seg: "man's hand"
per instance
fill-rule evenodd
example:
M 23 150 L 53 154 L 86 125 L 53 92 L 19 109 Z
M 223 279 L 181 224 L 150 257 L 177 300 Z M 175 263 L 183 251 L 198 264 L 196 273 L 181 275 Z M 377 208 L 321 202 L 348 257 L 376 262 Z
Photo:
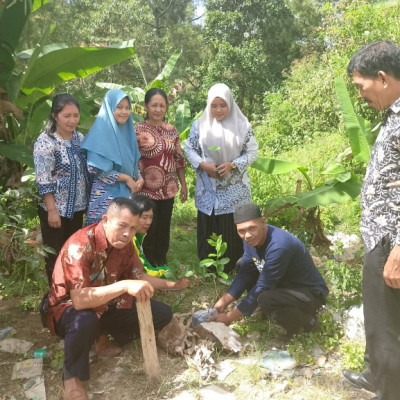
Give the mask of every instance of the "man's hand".
M 395 245 L 391 251 L 384 267 L 383 277 L 387 285 L 393 288 L 398 289 L 400 288 L 400 245 Z
M 236 307 L 230 311 L 226 313 L 220 313 L 213 317 L 208 321 L 213 322 L 221 322 L 228 326 L 229 325 L 234 321 L 238 320 L 239 319 L 243 316 L 243 313 Z
M 106 304 L 111 300 L 125 293 L 127 293 L 132 296 L 136 297 L 138 302 L 143 302 L 150 299 L 153 296 L 154 290 L 153 286 L 148 282 L 144 280 L 121 280 L 106 286 L 88 287 L 78 289 L 74 289 L 70 291 L 71 300 L 73 305 L 76 310 L 95 308 L 102 305 Z
M 188 278 L 184 277 L 183 277 L 178 280 L 179 281 L 174 282 L 174 284 L 173 288 L 176 289 L 184 289 L 191 285 L 191 282 Z
M 143 280 L 126 280 L 125 282 L 127 286 L 127 293 L 132 296 L 136 297 L 137 302 L 144 302 L 148 300 L 152 297 L 154 293 L 154 289 L 152 285 L 148 282 Z
M 232 321 L 230 319 L 227 314 L 228 313 L 220 313 L 222 314 L 218 314 L 211 318 L 210 318 L 209 322 L 221 322 L 225 324 L 227 326 L 229 326 Z

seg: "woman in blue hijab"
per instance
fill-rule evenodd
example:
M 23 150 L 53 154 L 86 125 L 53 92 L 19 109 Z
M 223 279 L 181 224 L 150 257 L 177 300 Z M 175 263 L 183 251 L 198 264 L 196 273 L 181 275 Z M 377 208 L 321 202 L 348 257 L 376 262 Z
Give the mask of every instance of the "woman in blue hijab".
M 89 202 L 86 220 L 86 226 L 99 221 L 113 199 L 117 197 L 129 197 L 131 193 L 140 192 L 144 182 L 140 175 L 138 168 L 138 161 L 140 157 L 134 126 L 131 114 L 131 102 L 126 93 L 118 89 L 108 90 L 105 96 L 99 112 L 94 124 L 83 141 L 81 148 L 87 151 L 87 163 L 90 174 L 94 177 Z

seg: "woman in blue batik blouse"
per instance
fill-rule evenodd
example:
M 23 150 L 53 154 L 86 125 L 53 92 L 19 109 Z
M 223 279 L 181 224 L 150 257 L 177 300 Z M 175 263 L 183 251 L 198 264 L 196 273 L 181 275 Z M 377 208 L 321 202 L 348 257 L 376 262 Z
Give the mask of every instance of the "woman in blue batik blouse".
M 86 166 L 86 159 L 80 148 L 84 136 L 76 130 L 80 117 L 80 108 L 77 99 L 71 95 L 66 93 L 57 95 L 53 99 L 50 117 L 46 126 L 35 142 L 33 151 L 36 176 L 36 181 L 41 201 L 38 208 L 38 213 L 41 226 L 43 244 L 54 249 L 56 254 L 47 253 L 46 262 L 46 273 L 50 284 L 56 258 L 63 244 L 71 235 L 82 227 L 84 213 L 87 207 L 89 191 L 89 176 Z
M 237 105 L 228 86 L 221 83 L 212 86 L 208 93 L 207 105 L 201 117 L 194 122 L 185 146 L 185 153 L 196 172 L 195 204 L 198 211 L 197 220 L 197 244 L 198 256 L 200 260 L 207 258 L 212 249 L 208 244 L 207 239 L 214 233 L 221 235 L 223 240 L 227 243 L 227 251 L 224 256 L 229 257 L 230 261 L 225 267 L 225 272 L 230 272 L 235 269 L 236 263 L 243 253 L 243 244 L 237 233 L 233 218 L 233 213 L 236 206 L 251 202 L 250 180 L 248 173 L 248 166 L 252 164 L 257 157 L 258 147 L 250 124 Z

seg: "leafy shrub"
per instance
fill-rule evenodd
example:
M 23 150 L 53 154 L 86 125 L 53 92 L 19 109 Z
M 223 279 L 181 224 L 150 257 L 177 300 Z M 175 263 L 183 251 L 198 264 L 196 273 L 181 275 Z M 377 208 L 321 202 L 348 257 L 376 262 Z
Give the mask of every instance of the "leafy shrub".
M 45 250 L 50 252 L 52 249 L 46 247 L 36 240 L 35 236 L 38 232 L 33 229 L 37 223 L 37 214 L 35 197 L 31 187 L 22 187 L 14 190 L 10 189 L 0 195 L 0 251 L 1 255 L 0 268 L 0 287 L 5 294 L 23 294 L 26 290 L 28 286 L 30 290 L 44 291 L 47 281 L 43 273 L 43 258 L 45 255 Z
M 328 303 L 336 309 L 347 309 L 354 305 L 358 305 L 361 304 L 361 293 L 362 271 L 362 265 L 358 262 L 340 262 L 332 259 L 325 262 L 325 267 L 321 270 L 330 289 L 330 293 L 328 297 Z
M 335 321 L 332 312 L 326 310 L 319 315 L 319 323 L 320 327 L 317 331 L 309 333 L 300 333 L 293 336 L 290 341 L 288 348 L 289 353 L 300 363 L 312 363 L 314 360 L 312 354 L 312 348 L 319 347 L 328 352 L 333 350 L 340 344 L 340 340 L 343 334 L 342 328 L 339 323 Z
M 225 253 L 227 249 L 227 243 L 222 241 L 222 235 L 216 235 L 214 232 L 207 241 L 209 245 L 215 248 L 215 253 L 210 253 L 208 259 L 201 260 L 200 265 L 201 268 L 208 268 L 212 267 L 215 271 L 217 276 L 218 276 L 225 280 L 228 280 L 228 275 L 224 271 L 224 266 L 229 262 L 229 258 L 226 257 L 222 258 Z M 211 275 L 216 275 L 211 273 Z
M 365 345 L 357 342 L 342 342 L 340 347 L 339 352 L 341 356 L 341 361 L 342 369 L 347 369 L 361 372 L 365 367 L 364 361 Z

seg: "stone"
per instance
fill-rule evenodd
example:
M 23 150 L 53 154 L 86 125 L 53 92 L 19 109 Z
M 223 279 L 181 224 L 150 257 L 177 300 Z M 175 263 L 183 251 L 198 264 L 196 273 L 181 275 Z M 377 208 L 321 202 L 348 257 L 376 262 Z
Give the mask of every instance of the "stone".
M 345 335 L 348 339 L 356 341 L 365 342 L 364 316 L 363 313 L 363 305 L 351 307 L 348 311 L 345 312 L 343 326 Z
M 0 350 L 5 352 L 23 354 L 27 352 L 33 345 L 33 343 L 23 340 L 12 338 L 8 338 L 0 341 Z
M 200 389 L 201 400 L 237 400 L 236 396 L 234 394 L 230 393 L 215 385 L 210 385 Z
M 242 345 L 240 341 L 240 335 L 236 332 L 230 327 L 220 322 L 205 322 L 197 326 L 194 330 L 200 337 L 204 338 L 208 338 L 211 340 L 219 342 L 225 350 L 230 351 L 237 353 L 242 349 Z
M 36 359 L 29 359 L 16 363 L 13 368 L 12 375 L 12 379 L 25 379 L 33 377 L 42 375 L 43 363 L 43 358 L 38 358 Z
M 46 400 L 46 394 L 44 381 L 44 377 L 42 375 L 40 376 L 32 377 L 24 384 L 24 388 L 25 394 L 28 399 L 37 400 Z
M 232 363 L 232 362 L 228 360 L 223 360 L 218 366 L 217 379 L 220 381 L 224 381 L 236 368 Z
M 197 397 L 196 397 L 188 391 L 182 391 L 176 396 L 171 399 L 172 400 L 197 400 Z
M 348 235 L 342 232 L 338 232 L 331 235 L 327 235 L 327 238 L 334 244 L 329 248 L 335 253 L 334 258 L 339 261 L 346 261 L 353 260 L 355 257 L 357 252 L 359 252 L 362 246 L 360 238 L 354 234 Z M 340 249 L 340 255 L 339 252 Z

